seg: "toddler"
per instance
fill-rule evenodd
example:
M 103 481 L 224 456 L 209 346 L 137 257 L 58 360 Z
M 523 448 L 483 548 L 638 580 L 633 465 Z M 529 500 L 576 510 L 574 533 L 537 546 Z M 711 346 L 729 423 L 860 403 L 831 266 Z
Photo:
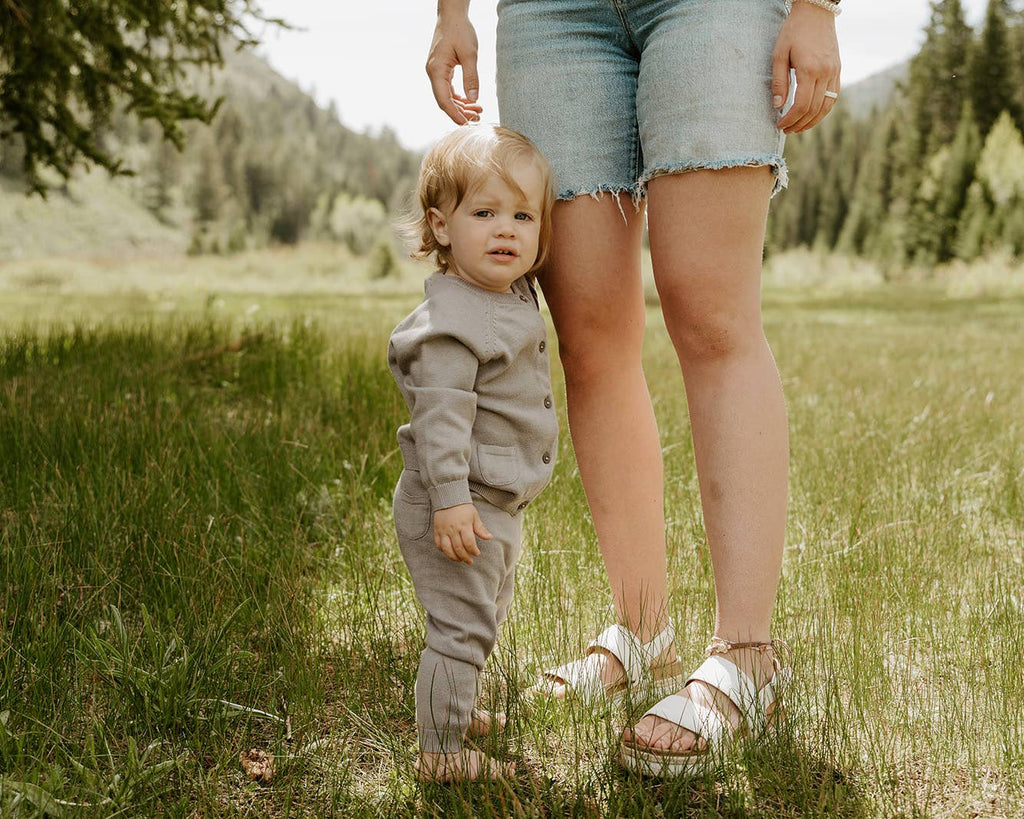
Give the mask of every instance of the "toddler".
M 416 768 L 421 779 L 436 781 L 501 777 L 513 771 L 466 744 L 466 737 L 489 730 L 489 715 L 474 711 L 478 680 L 511 602 L 516 564 L 521 550 L 522 512 L 551 478 L 558 432 L 550 384 L 545 325 L 531 278 L 549 248 L 553 184 L 549 163 L 526 137 L 502 127 L 466 125 L 446 136 L 425 156 L 417 189 L 422 215 L 417 224 L 418 258 L 435 257 L 438 269 L 425 282 L 425 299 L 391 333 L 388 364 L 412 415 L 397 433 L 405 465 L 394 495 L 394 517 L 400 549 L 427 617 L 426 647 L 421 656 L 415 692 L 420 757 Z

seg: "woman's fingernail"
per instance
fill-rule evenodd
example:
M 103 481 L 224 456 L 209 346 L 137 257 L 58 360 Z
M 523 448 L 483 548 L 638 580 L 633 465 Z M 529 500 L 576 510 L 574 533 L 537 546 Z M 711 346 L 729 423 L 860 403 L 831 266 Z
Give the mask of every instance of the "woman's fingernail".
M 775 95 L 773 98 L 773 104 L 775 108 L 781 107 L 783 100 L 782 95 Z

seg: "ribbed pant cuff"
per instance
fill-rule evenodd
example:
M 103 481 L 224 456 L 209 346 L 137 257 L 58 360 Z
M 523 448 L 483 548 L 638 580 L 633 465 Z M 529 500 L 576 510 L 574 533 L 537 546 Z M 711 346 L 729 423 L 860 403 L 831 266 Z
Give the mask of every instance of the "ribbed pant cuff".
M 464 737 L 462 732 L 457 730 L 434 731 L 420 729 L 418 733 L 419 748 L 422 752 L 435 753 L 458 753 L 464 748 Z

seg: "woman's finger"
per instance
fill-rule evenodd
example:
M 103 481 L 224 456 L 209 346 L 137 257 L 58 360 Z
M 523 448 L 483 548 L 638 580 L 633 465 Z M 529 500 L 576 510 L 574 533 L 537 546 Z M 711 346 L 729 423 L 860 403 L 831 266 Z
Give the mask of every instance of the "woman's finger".
M 439 72 L 430 73 L 428 67 L 433 94 L 437 104 L 445 114 L 457 124 L 461 125 L 467 122 L 468 118 L 460 109 L 454 97 L 454 90 L 451 83 L 454 70 L 450 69 L 447 74 Z
M 455 105 L 466 121 L 479 121 L 482 110 L 482 107 L 478 105 L 471 105 L 456 101 Z
M 825 85 L 822 106 L 816 118 L 805 126 L 805 130 L 815 127 L 818 124 L 830 113 L 837 103 L 840 87 L 839 76 L 834 76 Z
M 479 83 L 477 67 L 477 37 L 468 17 L 442 18 L 439 14 L 425 68 L 430 81 L 436 103 L 456 124 L 461 125 L 478 117 L 479 112 L 468 111 L 458 104 L 460 100 L 469 105 L 475 104 L 479 91 Z M 453 83 L 456 66 L 461 66 L 462 71 L 463 95 L 457 94 Z
M 779 120 L 776 127 L 788 134 L 794 131 L 796 124 L 804 119 L 810 110 L 815 83 L 807 77 L 801 75 L 798 69 L 797 76 L 797 89 L 793 103 L 786 115 Z
M 826 89 L 824 80 L 818 80 L 811 83 L 811 88 L 807 108 L 803 116 L 792 126 L 791 131 L 799 133 L 804 131 L 811 127 L 812 123 L 818 120 L 825 98 L 824 93 Z
M 771 90 L 773 98 L 773 106 L 777 109 L 782 109 L 789 95 L 790 89 L 790 65 L 788 52 L 776 49 L 772 57 L 772 73 Z

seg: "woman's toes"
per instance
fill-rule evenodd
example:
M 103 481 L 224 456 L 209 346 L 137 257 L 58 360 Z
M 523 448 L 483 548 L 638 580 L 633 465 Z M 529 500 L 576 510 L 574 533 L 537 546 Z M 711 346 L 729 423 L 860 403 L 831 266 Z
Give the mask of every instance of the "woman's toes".
M 661 751 L 671 751 L 679 753 L 684 753 L 694 748 L 702 750 L 704 746 L 704 741 L 691 732 L 672 723 L 655 717 L 645 717 L 632 728 L 625 728 L 622 735 L 623 741 Z
M 551 680 L 546 689 L 546 696 L 551 699 L 562 700 L 566 697 L 566 688 L 563 683 Z
M 566 689 L 563 683 L 548 679 L 540 681 L 527 692 L 530 697 L 543 700 L 561 700 L 565 698 L 566 694 Z

